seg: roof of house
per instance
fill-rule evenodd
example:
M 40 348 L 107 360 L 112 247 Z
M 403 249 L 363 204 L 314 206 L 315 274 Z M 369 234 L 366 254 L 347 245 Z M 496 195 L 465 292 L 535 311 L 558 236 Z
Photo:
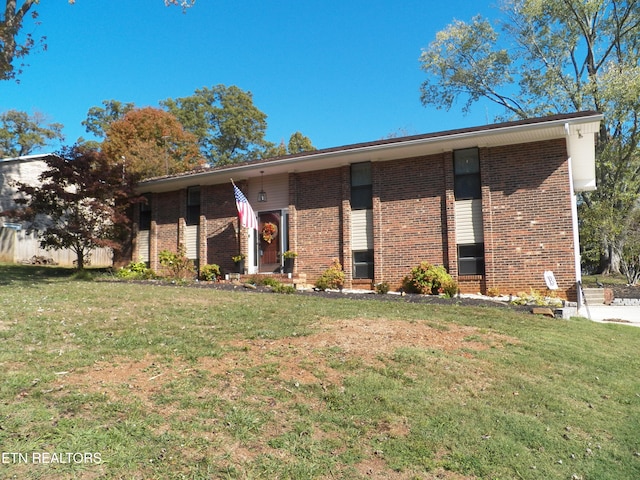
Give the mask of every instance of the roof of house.
M 175 175 L 152 178 L 140 182 L 139 192 L 159 192 L 176 190 L 194 185 L 218 184 L 227 182 L 232 178 L 242 180 L 260 176 L 262 171 L 266 175 L 327 169 L 364 161 L 381 161 L 429 155 L 465 148 L 502 146 L 561 138 L 567 139 L 568 150 L 573 162 L 574 174 L 580 180 L 573 186 L 578 190 L 589 190 L 595 188 L 594 143 L 603 115 L 593 111 L 585 111 L 459 129 L 373 141 L 323 149 L 225 166 L 206 168 Z

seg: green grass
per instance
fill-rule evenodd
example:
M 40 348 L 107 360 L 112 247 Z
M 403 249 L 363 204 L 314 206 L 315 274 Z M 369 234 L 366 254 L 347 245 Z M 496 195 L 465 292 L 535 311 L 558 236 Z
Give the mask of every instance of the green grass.
M 378 478 L 613 479 L 640 478 L 640 382 L 638 378 L 640 329 L 623 325 L 547 319 L 501 309 L 419 305 L 399 302 L 330 300 L 308 296 L 230 292 L 174 286 L 82 281 L 66 269 L 1 265 L 0 270 L 0 440 L 4 463 L 0 464 L 0 478 L 68 479 L 217 478 L 244 479 Z M 98 453 L 102 463 L 32 463 L 34 453 Z M 30 462 L 11 461 L 11 452 L 27 456 Z

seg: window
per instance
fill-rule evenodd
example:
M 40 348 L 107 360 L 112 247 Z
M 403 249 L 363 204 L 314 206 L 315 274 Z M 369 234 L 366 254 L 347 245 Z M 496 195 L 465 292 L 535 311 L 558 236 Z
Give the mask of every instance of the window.
M 464 200 L 481 198 L 480 166 L 479 160 L 478 149 L 473 148 L 469 149 L 458 150 L 454 151 L 454 191 L 456 200 Z
M 351 206 L 352 210 L 372 209 L 372 187 L 371 164 L 368 162 L 351 164 Z
M 139 204 L 139 230 L 151 230 L 151 200 L 149 195 L 145 195 L 145 200 Z
M 200 186 L 190 187 L 187 190 L 187 206 L 186 225 L 198 225 L 200 220 Z
M 469 275 L 484 275 L 484 243 L 478 243 L 476 244 L 462 244 L 458 245 L 458 270 L 460 276 Z
M 373 279 L 373 265 L 374 267 L 373 258 L 373 250 L 368 250 L 364 251 L 353 251 L 353 279 Z

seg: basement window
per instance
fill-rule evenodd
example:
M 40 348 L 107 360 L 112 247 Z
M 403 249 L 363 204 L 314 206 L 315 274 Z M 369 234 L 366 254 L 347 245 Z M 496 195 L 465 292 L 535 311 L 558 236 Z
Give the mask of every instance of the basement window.
M 484 275 L 485 266 L 484 255 L 484 243 L 477 243 L 475 244 L 461 244 L 457 246 L 458 250 L 458 272 L 459 276 Z

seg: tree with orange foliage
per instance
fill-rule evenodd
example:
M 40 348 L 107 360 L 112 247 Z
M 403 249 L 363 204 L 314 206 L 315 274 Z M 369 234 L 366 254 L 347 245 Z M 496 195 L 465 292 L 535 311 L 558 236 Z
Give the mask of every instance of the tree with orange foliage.
M 102 145 L 102 150 L 113 162 L 122 166 L 122 170 L 129 178 L 140 179 L 175 174 L 192 170 L 205 164 L 200 155 L 197 139 L 194 135 L 186 131 L 174 115 L 161 109 L 146 107 L 129 111 L 123 118 L 112 123 L 106 133 L 106 138 Z

